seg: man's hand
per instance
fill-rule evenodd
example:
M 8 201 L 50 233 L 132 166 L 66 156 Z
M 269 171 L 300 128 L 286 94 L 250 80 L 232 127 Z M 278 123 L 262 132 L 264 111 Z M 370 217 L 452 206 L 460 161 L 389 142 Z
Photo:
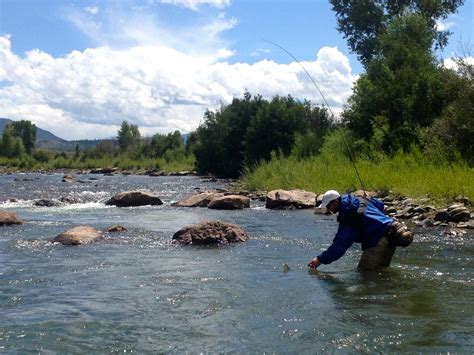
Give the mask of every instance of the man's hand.
M 317 257 L 313 259 L 308 263 L 308 267 L 314 269 L 316 269 L 321 263 L 320 261 Z

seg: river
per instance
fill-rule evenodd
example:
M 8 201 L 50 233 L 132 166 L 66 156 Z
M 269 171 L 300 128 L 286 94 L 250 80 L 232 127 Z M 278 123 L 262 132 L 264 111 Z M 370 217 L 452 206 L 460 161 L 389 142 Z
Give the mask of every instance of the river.
M 80 183 L 63 183 L 61 174 L 14 174 L 0 176 L 0 210 L 16 211 L 26 224 L 0 228 L 0 353 L 51 352 L 67 353 L 110 352 L 130 353 L 163 352 L 313 353 L 318 352 L 471 352 L 474 348 L 474 309 L 473 232 L 460 236 L 446 236 L 443 228 L 416 229 L 416 239 L 410 247 L 397 250 L 391 268 L 382 273 L 362 274 L 355 270 L 361 247 L 355 244 L 342 259 L 315 272 L 308 271 L 306 263 L 331 243 L 337 224 L 334 217 L 318 215 L 309 210 L 279 211 L 265 209 L 263 202 L 253 201 L 250 210 L 222 211 L 200 208 L 173 208 L 169 204 L 196 191 L 225 186 L 220 182 L 213 182 L 197 177 L 171 177 L 79 175 Z M 172 245 L 171 237 L 179 228 L 205 220 L 218 220 L 238 224 L 249 232 L 251 239 L 245 243 L 210 247 Z M 72 227 L 85 224 L 101 229 L 120 223 L 129 231 L 108 235 L 106 241 L 84 246 L 70 247 L 49 243 L 51 238 Z M 103 204 L 115 192 L 139 189 L 157 192 L 165 203 L 160 206 L 119 208 Z M 78 197 L 83 202 L 59 207 L 35 207 L 32 200 L 42 198 L 58 198 L 62 196 Z M 286 262 L 291 269 L 285 273 L 282 266 Z

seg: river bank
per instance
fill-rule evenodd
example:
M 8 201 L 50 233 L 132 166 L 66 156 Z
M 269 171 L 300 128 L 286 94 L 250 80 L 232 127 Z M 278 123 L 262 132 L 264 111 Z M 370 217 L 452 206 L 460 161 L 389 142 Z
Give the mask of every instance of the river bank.
M 325 191 L 314 192 L 301 190 L 312 195 L 310 202 L 298 202 L 298 196 L 284 197 L 294 202 L 289 204 L 274 202 L 271 206 L 268 202 L 270 198 L 274 199 L 275 191 L 294 191 L 292 190 L 250 191 L 242 190 L 242 181 L 223 179 L 207 176 L 199 176 L 194 172 L 185 171 L 172 173 L 164 173 L 158 170 L 121 170 L 117 168 L 102 168 L 89 170 L 74 170 L 66 169 L 30 172 L 24 171 L 20 173 L 11 171 L 0 173 L 4 175 L 15 175 L 13 181 L 26 183 L 35 180 L 27 175 L 32 174 L 36 175 L 35 179 L 42 175 L 63 175 L 60 183 L 73 184 L 92 184 L 98 179 L 92 176 L 128 176 L 132 175 L 156 178 L 170 176 L 195 176 L 204 181 L 212 183 L 220 182 L 221 188 L 217 191 L 209 191 L 191 190 L 182 192 L 190 196 L 202 193 L 215 193 L 220 196 L 225 195 L 237 195 L 244 196 L 253 201 L 265 202 L 266 208 L 287 209 L 314 209 L 315 213 L 323 214 L 326 210 L 317 208 Z M 420 227 L 425 228 L 437 226 L 446 228 L 448 233 L 462 233 L 466 229 L 474 229 L 473 209 L 471 201 L 468 197 L 460 195 L 451 200 L 440 201 L 440 199 L 433 199 L 428 195 L 415 198 L 392 193 L 385 191 L 348 191 L 359 196 L 369 195 L 379 198 L 384 202 L 386 214 L 396 219 L 403 220 Z M 65 203 L 76 203 L 78 199 L 65 196 L 47 196 L 34 202 L 37 206 L 55 206 Z M 14 201 L 18 198 L 14 196 L 3 196 L 3 202 Z M 89 175 L 88 179 L 81 179 L 84 175 Z M 203 206 L 201 203 L 195 206 Z
M 446 234 L 447 226 L 415 227 L 416 237 L 411 246 L 396 251 L 390 270 L 380 275 L 365 275 L 356 271 L 361 248 L 353 247 L 340 260 L 313 273 L 307 271 L 307 262 L 330 244 L 338 227 L 335 217 L 314 213 L 316 209 L 281 210 L 265 208 L 265 200 L 252 199 L 249 208 L 235 210 L 171 207 L 173 203 L 198 192 L 224 190 L 231 192 L 229 182 L 191 176 L 168 176 L 83 174 L 76 178 L 88 183 L 62 182 L 64 174 L 27 174 L 0 175 L 1 210 L 13 210 L 24 219 L 25 224 L 0 227 L 0 256 L 2 267 L 0 274 L 0 352 L 59 352 L 72 353 L 95 352 L 241 352 L 310 353 L 317 349 L 322 352 L 468 352 L 472 347 L 471 300 L 473 271 L 470 267 L 474 245 L 473 231 L 465 228 L 466 234 Z M 243 227 L 251 238 L 244 243 L 208 247 L 172 244 L 173 235 L 183 227 L 209 220 L 223 221 Z M 122 224 L 128 230 L 105 237 L 103 241 L 77 247 L 69 247 L 51 242 L 51 238 L 79 225 L 90 225 L 101 231 L 115 224 Z M 118 192 L 137 189 L 157 192 L 163 201 L 162 205 L 119 208 L 104 203 Z M 53 207 L 35 206 L 37 199 L 62 197 L 81 198 L 81 202 L 61 204 Z M 7 198 L 17 197 L 17 202 L 5 202 Z M 281 267 L 285 262 L 291 270 Z

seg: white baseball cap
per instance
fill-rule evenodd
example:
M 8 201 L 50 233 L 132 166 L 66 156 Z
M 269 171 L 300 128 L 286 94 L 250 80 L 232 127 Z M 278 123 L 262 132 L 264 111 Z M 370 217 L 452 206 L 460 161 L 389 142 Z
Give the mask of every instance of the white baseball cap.
M 337 191 L 333 190 L 329 190 L 324 193 L 322 201 L 319 207 L 322 208 L 326 208 L 329 203 L 334 200 L 340 197 L 340 195 Z

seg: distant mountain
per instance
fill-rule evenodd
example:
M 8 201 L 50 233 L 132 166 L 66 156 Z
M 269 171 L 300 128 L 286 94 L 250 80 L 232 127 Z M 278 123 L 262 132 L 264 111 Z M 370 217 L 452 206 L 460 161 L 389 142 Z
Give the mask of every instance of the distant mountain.
M 73 151 L 78 144 L 81 150 L 82 149 L 94 147 L 102 140 L 82 140 L 68 141 L 57 136 L 46 130 L 42 129 L 37 126 L 37 138 L 35 146 L 36 148 L 52 150 L 59 151 Z M 0 118 L 0 134 L 2 134 L 5 126 L 9 123 L 15 122 L 11 120 L 4 118 Z
M 37 127 L 37 142 L 40 141 L 50 141 L 65 142 L 67 141 L 57 136 L 46 130 L 40 129 L 42 128 Z M 2 134 L 5 126 L 10 123 L 14 122 L 14 121 L 4 118 L 0 118 L 0 134 Z
M 48 131 L 40 128 L 37 125 L 37 137 L 36 141 L 35 148 L 51 150 L 56 151 L 71 151 L 75 150 L 77 144 L 81 150 L 88 148 L 93 148 L 102 141 L 109 141 L 113 144 L 118 144 L 117 139 L 108 139 L 86 140 L 76 140 L 70 141 L 60 138 Z M 0 136 L 2 133 L 6 124 L 14 122 L 12 120 L 4 118 L 0 118 Z M 184 143 L 186 143 L 189 137 L 190 133 L 184 133 L 182 135 Z M 150 138 L 144 138 L 147 139 L 152 139 Z

